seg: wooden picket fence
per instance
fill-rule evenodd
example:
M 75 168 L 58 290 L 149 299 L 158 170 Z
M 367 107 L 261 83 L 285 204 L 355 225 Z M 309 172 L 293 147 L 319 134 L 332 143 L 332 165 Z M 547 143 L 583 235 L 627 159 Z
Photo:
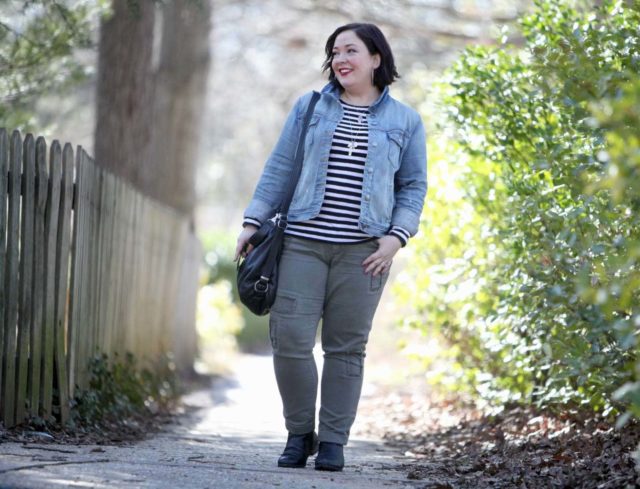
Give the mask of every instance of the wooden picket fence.
M 9 135 L 5 129 L 0 129 L 0 417 L 6 428 L 33 416 L 50 416 L 57 413 L 63 421 L 69 417 L 69 403 L 76 389 L 87 387 L 89 379 L 89 360 L 99 352 L 109 355 L 131 352 L 142 362 L 152 362 L 173 349 L 175 341 L 188 332 L 175 332 L 178 311 L 185 311 L 182 288 L 195 290 L 199 258 L 186 218 L 142 195 L 127 183 L 97 165 L 80 146 L 75 152 L 70 144 L 61 145 L 55 140 L 48 150 L 45 140 L 28 134 L 23 140 L 18 130 Z

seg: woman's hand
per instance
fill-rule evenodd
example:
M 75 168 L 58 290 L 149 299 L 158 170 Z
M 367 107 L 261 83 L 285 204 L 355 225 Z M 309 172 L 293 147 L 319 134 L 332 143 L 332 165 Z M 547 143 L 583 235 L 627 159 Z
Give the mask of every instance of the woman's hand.
M 401 247 L 401 243 L 399 239 L 390 235 L 388 235 L 378 239 L 378 249 L 364 260 L 363 265 L 365 274 L 371 273 L 374 277 L 384 272 L 389 270 L 394 256 Z
M 245 257 L 254 248 L 248 242 L 251 237 L 258 229 L 255 225 L 246 225 L 241 232 L 238 237 L 237 241 L 237 245 L 235 253 L 234 261 L 238 260 L 240 256 Z

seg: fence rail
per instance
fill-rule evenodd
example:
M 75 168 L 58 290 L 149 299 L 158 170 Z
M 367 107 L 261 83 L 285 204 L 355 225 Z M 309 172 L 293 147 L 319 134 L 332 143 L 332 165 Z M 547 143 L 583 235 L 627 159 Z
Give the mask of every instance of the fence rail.
M 55 140 L 48 149 L 44 138 L 13 132 L 10 137 L 5 129 L 0 130 L 0 418 L 7 428 L 33 416 L 59 415 L 64 422 L 69 417 L 69 401 L 76 389 L 87 387 L 89 379 L 88 362 L 98 351 L 109 354 L 131 352 L 144 362 L 150 362 L 174 348 L 191 355 L 196 349 L 175 343 L 196 336 L 189 334 L 191 318 L 179 318 L 195 299 L 193 295 L 185 297 L 183 290 L 192 290 L 197 277 L 199 253 L 185 217 L 142 195 L 127 183 L 97 165 L 79 145 L 75 152 L 70 144 L 61 145 Z

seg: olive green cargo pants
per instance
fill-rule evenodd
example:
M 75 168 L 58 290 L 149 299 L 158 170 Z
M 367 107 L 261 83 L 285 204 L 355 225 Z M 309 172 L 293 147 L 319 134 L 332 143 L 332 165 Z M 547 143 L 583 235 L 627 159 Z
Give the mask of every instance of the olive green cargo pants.
M 286 428 L 290 433 L 301 434 L 314 431 L 318 376 L 317 369 L 312 352 L 314 348 L 318 323 L 322 319 L 321 339 L 324 357 L 321 385 L 321 400 L 318 431 L 320 441 L 346 444 L 354 421 L 362 387 L 365 350 L 374 315 L 389 273 L 376 276 L 365 275 L 362 261 L 377 249 L 377 240 L 354 244 L 332 244 L 286 236 L 283 252 L 279 267 L 279 283 L 276 300 L 270 314 L 270 332 L 277 383 L 282 400 Z

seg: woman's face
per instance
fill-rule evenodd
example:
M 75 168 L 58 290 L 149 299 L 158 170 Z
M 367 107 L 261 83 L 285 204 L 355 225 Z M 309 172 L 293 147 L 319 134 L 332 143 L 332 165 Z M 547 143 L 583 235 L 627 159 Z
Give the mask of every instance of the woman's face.
M 363 41 L 352 31 L 348 30 L 342 32 L 336 37 L 333 49 L 332 68 L 338 81 L 345 90 L 355 90 L 367 88 L 372 86 L 372 71 L 380 65 L 380 54 L 371 55 Z

